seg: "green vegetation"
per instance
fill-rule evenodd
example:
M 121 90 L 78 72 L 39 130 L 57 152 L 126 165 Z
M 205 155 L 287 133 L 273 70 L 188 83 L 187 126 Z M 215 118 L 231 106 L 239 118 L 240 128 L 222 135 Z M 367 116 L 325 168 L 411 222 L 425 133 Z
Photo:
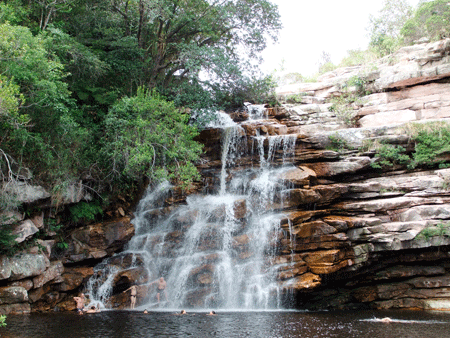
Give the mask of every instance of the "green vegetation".
M 448 5 L 448 1 L 442 0 L 433 0 L 435 1 L 422 2 L 417 10 L 412 17 L 407 20 L 401 30 L 402 35 L 405 43 L 408 44 L 425 37 L 432 41 L 434 41 L 445 38 L 450 37 L 450 6 Z
M 370 48 L 377 56 L 382 57 L 391 54 L 397 50 L 402 44 L 401 30 L 407 20 L 412 16 L 413 10 L 406 0 L 385 0 L 384 5 L 376 17 L 371 15 L 369 28 L 370 40 Z
M 298 94 L 291 94 L 286 96 L 286 102 L 291 103 L 301 103 L 304 98 L 306 95 L 306 93 L 300 93 Z
M 409 156 L 403 153 L 407 150 L 403 147 L 389 144 L 381 144 L 377 150 L 375 158 L 379 159 L 375 162 L 372 162 L 371 165 L 374 168 L 379 169 L 388 167 L 392 167 L 395 165 L 404 165 L 409 164 L 411 160 Z
M 441 156 L 450 153 L 450 125 L 444 122 L 430 122 L 421 124 L 415 123 L 408 124 L 405 128 L 407 134 L 415 144 L 415 149 L 413 155 L 413 160 L 410 165 L 411 169 L 419 166 L 443 166 L 446 160 Z
M 0 255 L 5 255 L 9 256 L 13 255 L 16 251 L 17 244 L 15 240 L 17 236 L 12 234 L 12 226 L 11 226 L 7 224 L 1 224 L 5 222 L 5 220 L 0 220 L 0 250 Z
M 72 221 L 77 222 L 81 220 L 86 221 L 94 221 L 97 214 L 102 214 L 103 210 L 99 203 L 93 202 L 95 203 L 80 202 L 69 208 L 71 215 Z
M 332 106 L 328 109 L 332 112 L 335 112 L 338 119 L 343 122 L 345 126 L 350 127 L 355 127 L 355 122 L 354 105 L 361 105 L 361 97 L 365 95 L 369 94 L 366 88 L 366 80 L 361 76 L 353 76 L 345 83 L 342 89 L 343 93 L 342 95 L 331 99 Z
M 171 103 L 166 101 L 154 92 L 139 88 L 136 96 L 130 98 L 126 97 L 122 99 L 113 106 L 105 119 L 106 138 L 102 149 L 102 157 L 109 161 L 103 165 L 109 168 L 110 176 L 118 180 L 122 177 L 132 180 L 139 179 L 143 173 L 152 180 L 169 179 L 186 184 L 199 177 L 194 164 L 201 151 L 201 146 L 192 139 L 198 134 L 195 127 L 188 125 L 189 115 L 184 114 Z
M 337 152 L 342 153 L 351 148 L 347 141 L 341 136 L 340 135 L 336 133 L 328 136 L 330 142 L 330 146 L 326 148 L 329 150 L 332 150 Z
M 450 223 L 441 223 L 443 222 L 439 223 L 435 226 L 428 227 L 422 230 L 414 239 L 419 240 L 423 239 L 427 241 L 431 238 L 436 236 L 442 238 L 445 236 L 450 236 Z
M 64 193 L 64 188 L 81 181 L 82 187 L 99 196 L 121 193 L 125 195 L 144 182 L 168 179 L 185 187 L 199 177 L 194 165 L 202 149 L 193 139 L 198 133 L 193 118 L 196 112 L 240 106 L 244 101 L 264 102 L 273 101 L 274 80 L 259 74 L 252 65 L 266 45 L 267 40 L 276 38 L 281 25 L 277 7 L 267 0 L 217 1 L 141 0 L 137 1 L 85 0 L 27 1 L 16 0 L 0 2 L 0 137 L 0 184 L 31 180 L 45 186 L 50 191 Z M 2 184 L 0 190 L 0 209 L 13 209 L 18 206 Z M 79 210 L 72 213 L 87 219 L 91 218 Z M 22 175 L 24 168 L 30 168 L 29 178 Z
M 5 327 L 7 325 L 6 322 L 6 316 L 4 315 L 0 315 L 0 327 Z
M 378 169 L 391 167 L 395 165 L 400 165 L 405 166 L 409 169 L 413 169 L 417 167 L 431 167 L 448 168 L 446 156 L 450 153 L 450 125 L 445 122 L 428 122 L 426 123 L 409 123 L 403 127 L 403 133 L 409 136 L 410 141 L 414 146 L 414 150 L 409 154 L 403 146 L 389 144 L 385 142 L 375 142 L 368 139 L 359 150 L 362 152 L 371 151 L 375 151 L 375 156 L 378 160 L 370 165 Z

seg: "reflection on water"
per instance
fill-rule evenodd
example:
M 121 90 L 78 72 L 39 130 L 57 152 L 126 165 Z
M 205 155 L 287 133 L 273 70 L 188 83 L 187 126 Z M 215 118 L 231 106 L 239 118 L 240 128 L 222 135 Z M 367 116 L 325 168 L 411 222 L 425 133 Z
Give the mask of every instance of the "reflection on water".
M 87 337 L 225 337 L 297 337 L 308 338 L 317 337 L 358 338 L 363 337 L 380 338 L 409 337 L 407 338 L 449 337 L 450 313 L 400 311 L 320 312 L 229 312 L 219 313 L 215 316 L 207 316 L 205 312 L 190 313 L 186 315 L 175 315 L 169 312 L 153 312 L 146 314 L 136 311 L 108 311 L 100 313 L 80 316 L 74 313 L 50 314 L 34 314 L 26 316 L 7 316 L 7 328 L 0 328 L 0 337 L 43 337 L 47 338 L 74 337 L 78 338 Z M 383 317 L 390 317 L 393 321 L 389 323 L 380 322 Z

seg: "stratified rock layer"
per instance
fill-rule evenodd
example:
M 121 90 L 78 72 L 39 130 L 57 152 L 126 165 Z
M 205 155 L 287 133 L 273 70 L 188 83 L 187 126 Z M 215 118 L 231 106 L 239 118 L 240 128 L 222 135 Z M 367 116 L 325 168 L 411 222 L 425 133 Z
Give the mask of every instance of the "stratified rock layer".
M 294 307 L 315 309 L 336 308 L 405 308 L 450 310 L 450 266 L 448 262 L 450 243 L 450 169 L 440 169 L 432 163 L 426 167 L 409 170 L 403 163 L 374 170 L 375 151 L 365 149 L 368 143 L 383 142 L 404 147 L 407 154 L 414 149 L 406 133 L 410 122 L 423 123 L 434 121 L 448 123 L 450 115 L 450 39 L 403 48 L 390 59 L 398 60 L 393 65 L 382 59 L 373 72 L 363 67 L 341 68 L 322 76 L 317 83 L 294 85 L 277 90 L 283 106 L 268 110 L 266 120 L 248 121 L 248 114 L 240 112 L 230 115 L 243 126 L 241 137 L 247 138 L 246 144 L 251 148 L 256 135 L 269 138 L 279 135 L 295 135 L 294 168 L 275 178 L 291 186 L 278 197 L 285 203 L 267 206 L 285 214 L 279 234 L 274 234 L 276 256 L 271 263 L 277 272 L 277 281 L 288 296 L 294 294 Z M 11 257 L 0 256 L 0 314 L 74 309 L 73 296 L 84 289 L 95 264 L 121 250 L 134 234 L 133 226 L 121 207 L 108 214 L 116 220 L 90 225 L 81 225 L 72 231 L 66 239 L 66 249 L 55 245 L 56 235 Z M 205 145 L 205 156 L 198 166 L 203 179 L 192 190 L 213 190 L 221 167 L 221 131 L 217 129 L 203 130 L 197 139 Z M 81 190 L 81 182 L 72 184 L 56 201 L 44 188 L 20 183 L 8 187 L 20 203 L 52 206 L 56 203 L 70 204 L 89 200 L 90 196 Z M 119 274 L 114 281 L 115 294 L 110 299 L 111 307 L 120 308 L 128 306 L 129 294 L 121 292 L 132 284 L 145 284 L 149 277 L 139 263 L 132 268 Z M 14 227 L 19 242 L 28 242 L 45 223 L 40 213 L 27 219 L 23 213 L 1 213 Z M 358 92 L 358 88 L 348 88 L 347 81 L 355 77 L 363 79 L 369 93 L 350 106 L 350 119 L 332 109 L 331 98 Z M 193 306 L 201 304 L 202 294 L 209 292 L 217 257 L 205 256 L 205 264 L 188 276 L 203 288 L 191 296 Z M 232 242 L 238 259 L 246 260 L 251 254 L 247 249 L 253 238 L 245 235 L 236 235 Z M 185 195 L 176 189 L 159 213 L 165 213 L 184 201 Z M 259 164 L 256 154 L 250 152 L 235 161 L 242 168 Z M 237 200 L 233 212 L 237 219 L 244 221 L 248 213 L 246 202 Z M 180 231 L 169 234 L 165 249 L 169 254 L 183 235 Z M 138 290 L 138 302 L 145 301 L 152 290 L 140 286 Z M 113 258 L 109 262 L 110 266 L 130 267 L 129 256 L 119 262 Z M 195 215 L 184 215 L 175 221 L 187 228 Z M 206 249 L 215 247 L 216 243 L 208 237 L 200 245 Z M 282 154 L 276 153 L 271 160 L 276 166 L 284 161 Z M 449 163 L 448 154 L 442 153 L 441 163 Z M 267 139 L 262 146 L 269 147 Z

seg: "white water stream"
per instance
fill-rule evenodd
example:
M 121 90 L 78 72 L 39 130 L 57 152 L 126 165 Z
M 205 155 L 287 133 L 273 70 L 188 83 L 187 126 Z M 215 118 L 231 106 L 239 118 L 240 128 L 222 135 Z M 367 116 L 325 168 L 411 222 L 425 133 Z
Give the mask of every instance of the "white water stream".
M 163 210 L 163 202 L 170 192 L 170 186 L 166 183 L 148 192 L 138 205 L 133 222 L 135 229 L 135 235 L 130 242 L 127 251 L 118 255 L 134 257 L 127 268 L 132 269 L 142 263 L 148 274 L 148 283 L 163 276 L 166 280 L 170 308 L 258 309 L 278 309 L 282 307 L 280 286 L 276 279 L 278 271 L 273 263 L 280 235 L 280 211 L 283 202 L 280 198 L 280 192 L 287 189 L 277 177 L 285 170 L 291 168 L 290 160 L 294 151 L 296 135 L 274 136 L 269 137 L 261 136 L 254 137 L 252 150 L 248 148 L 244 130 L 227 116 L 222 114 L 216 127 L 223 129 L 222 148 L 222 166 L 219 179 L 220 187 L 213 189 L 216 193 L 207 195 L 190 195 L 185 204 L 175 209 L 166 216 L 159 216 Z M 114 257 L 95 267 L 96 273 L 89 283 L 88 292 L 92 299 L 106 304 L 112 292 L 115 276 L 122 271 L 110 262 Z M 260 161 L 249 168 L 235 167 L 239 157 L 253 152 Z M 150 308 L 156 303 L 154 291 L 150 287 L 144 308 Z M 282 159 L 276 168 L 272 164 L 276 155 L 282 153 Z M 262 113 L 253 113 L 253 117 L 264 117 Z

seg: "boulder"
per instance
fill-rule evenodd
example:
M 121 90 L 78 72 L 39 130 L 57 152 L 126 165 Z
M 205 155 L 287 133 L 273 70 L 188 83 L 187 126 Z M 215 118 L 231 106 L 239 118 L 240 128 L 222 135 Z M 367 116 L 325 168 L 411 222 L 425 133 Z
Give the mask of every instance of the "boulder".
M 21 181 L 12 181 L 7 184 L 3 184 L 2 188 L 5 192 L 10 194 L 14 196 L 18 203 L 24 203 L 28 204 L 47 199 L 51 198 L 51 194 L 47 192 L 45 188 L 40 186 L 33 186 Z
M 307 255 L 304 259 L 308 266 L 311 272 L 320 275 L 333 273 L 349 265 L 347 254 L 341 250 L 330 250 L 326 251 L 317 251 L 313 253 Z
M 306 185 L 310 185 L 310 180 L 316 178 L 316 173 L 312 170 L 306 167 L 300 166 L 297 168 L 293 168 L 286 171 L 278 175 L 277 178 L 282 181 L 291 184 L 295 187 L 302 187 Z
M 11 273 L 11 268 L 10 259 L 6 256 L 0 256 L 0 280 L 8 279 L 10 277 Z
M 70 263 L 79 262 L 88 259 L 98 259 L 103 258 L 113 253 L 122 249 L 126 243 L 130 240 L 134 233 L 134 228 L 130 222 L 130 217 L 125 217 L 116 221 L 105 223 L 101 223 L 74 230 L 71 235 L 71 240 L 69 243 L 69 249 L 65 252 L 65 256 L 63 259 L 63 263 Z
M 39 229 L 42 229 L 44 226 L 44 214 L 42 211 L 41 213 L 36 215 L 31 218 L 31 220 L 35 226 Z
M 409 222 L 427 220 L 432 220 L 430 219 L 439 220 L 443 220 L 450 219 L 450 204 L 446 204 L 444 205 L 428 205 L 418 206 L 403 210 L 395 214 L 395 219 L 401 222 Z
M 60 276 L 61 276 L 64 271 L 64 267 L 61 261 L 56 261 L 51 263 L 50 267 L 40 275 L 34 278 L 33 279 L 33 284 L 34 288 L 39 288 L 41 287 L 48 282 L 53 280 Z
M 418 205 L 429 204 L 442 204 L 444 200 L 436 198 L 434 202 L 433 199 L 429 199 L 416 197 L 395 197 L 397 198 L 378 199 L 374 200 L 370 200 L 359 202 L 346 202 L 338 203 L 332 207 L 339 209 L 356 211 L 373 212 L 381 212 L 390 210 L 394 210 L 404 208 L 410 208 Z
M 305 262 L 299 262 L 292 265 L 290 264 L 279 269 L 280 271 L 277 277 L 278 280 L 285 280 L 293 278 L 304 274 L 308 271 L 308 267 Z
M 321 196 L 316 192 L 312 190 L 308 189 L 290 189 L 288 190 L 284 190 L 281 194 L 281 198 L 283 202 L 282 206 L 285 208 L 289 208 L 295 206 L 303 205 L 308 204 L 319 202 Z
M 30 303 L 36 303 L 49 293 L 51 292 L 51 288 L 49 285 L 45 285 L 34 289 L 29 292 L 29 297 Z
M 22 287 L 18 286 L 10 286 L 6 287 L 0 287 L 0 305 L 9 304 L 23 303 L 28 301 L 28 294 L 26 289 Z
M 241 199 L 234 202 L 233 210 L 234 212 L 234 217 L 238 219 L 240 219 L 244 218 L 247 214 L 247 210 L 246 201 L 245 199 Z
M 39 231 L 39 230 L 31 220 L 26 220 L 20 224 L 13 229 L 12 234 L 16 235 L 15 241 L 18 243 L 21 243 Z
M 32 279 L 22 279 L 24 280 L 20 280 L 9 283 L 9 286 L 17 286 L 25 288 L 28 291 L 32 289 L 33 287 L 33 283 Z
M 419 120 L 419 119 L 415 111 L 411 110 L 402 110 L 400 111 L 396 111 L 382 112 L 370 115 L 367 115 L 358 120 L 362 128 L 368 128 L 382 126 L 387 125 L 401 124 L 413 121 Z
M 50 261 L 45 255 L 41 254 L 34 255 L 32 254 L 23 254 L 21 253 L 7 259 L 3 259 L 1 269 L 4 279 L 8 279 L 12 281 L 23 279 L 29 277 L 37 276 L 43 273 L 50 265 Z

